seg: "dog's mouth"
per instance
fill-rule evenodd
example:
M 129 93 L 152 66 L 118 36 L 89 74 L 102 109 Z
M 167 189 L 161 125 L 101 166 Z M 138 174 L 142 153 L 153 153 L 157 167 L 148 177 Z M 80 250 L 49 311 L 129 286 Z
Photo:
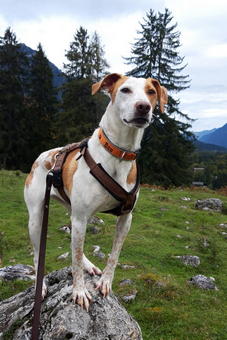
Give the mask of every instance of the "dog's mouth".
M 130 124 L 132 124 L 138 127 L 142 127 L 147 124 L 149 124 L 149 120 L 147 118 L 143 117 L 136 117 L 138 118 L 134 118 L 130 120 L 123 119 L 125 123 Z

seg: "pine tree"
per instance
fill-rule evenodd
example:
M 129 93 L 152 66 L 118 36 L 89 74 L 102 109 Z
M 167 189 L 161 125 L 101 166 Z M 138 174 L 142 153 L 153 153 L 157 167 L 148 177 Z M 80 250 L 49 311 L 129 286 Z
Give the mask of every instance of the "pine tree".
M 14 169 L 19 168 L 23 168 L 24 156 L 23 152 L 26 146 L 26 142 L 25 138 L 26 134 L 26 112 L 25 97 L 27 81 L 26 80 L 26 70 L 28 66 L 28 61 L 25 55 L 20 50 L 20 45 L 17 41 L 15 33 L 9 27 L 5 32 L 4 36 L 0 38 L 0 160 L 0 166 L 4 168 L 9 168 Z
M 101 44 L 100 39 L 97 33 L 98 32 L 95 32 L 92 37 L 89 47 L 90 56 L 91 72 L 91 78 L 94 82 L 98 81 L 102 78 L 103 78 L 106 73 L 106 71 L 109 67 L 109 65 L 106 60 L 104 56 L 104 50 Z
M 88 78 L 94 81 L 98 81 L 106 72 L 106 70 L 109 66 L 104 56 L 104 50 L 97 32 L 94 33 L 91 40 L 86 29 L 81 27 L 75 32 L 73 43 L 72 41 L 70 45 L 70 49 L 66 52 L 66 56 L 69 61 L 69 64 L 64 64 L 65 72 L 69 79 L 79 79 Z
M 184 183 L 189 183 L 191 179 L 189 167 L 190 167 L 190 155 L 193 149 L 192 144 L 192 135 L 188 130 L 190 124 L 178 120 L 174 117 L 183 117 L 190 122 L 189 116 L 181 112 L 179 107 L 180 101 L 172 96 L 172 93 L 181 91 L 189 87 L 189 76 L 181 74 L 186 66 L 184 63 L 184 58 L 179 55 L 178 49 L 180 45 L 180 32 L 176 31 L 177 24 L 172 24 L 173 17 L 167 8 L 165 12 L 156 14 L 151 10 L 147 13 L 141 26 L 142 30 L 138 32 L 138 37 L 131 51 L 132 56 L 125 59 L 127 64 L 132 64 L 133 68 L 128 73 L 128 75 L 147 78 L 150 77 L 157 79 L 169 91 L 168 104 L 166 108 L 166 114 L 160 113 L 156 108 L 155 113 L 154 123 L 146 130 L 143 142 L 143 154 L 141 161 L 143 165 L 144 173 L 143 180 L 158 184 L 171 185 L 178 185 Z M 173 165 L 175 166 L 175 171 L 170 171 Z M 178 182 L 181 178 L 181 183 Z
M 30 127 L 28 137 L 28 142 L 30 146 L 30 154 L 33 159 L 42 151 L 51 147 L 54 143 L 54 133 L 53 129 L 55 117 L 56 117 L 57 106 L 56 92 L 53 86 L 53 75 L 47 59 L 41 45 L 39 43 L 36 53 L 32 56 L 30 68 L 30 81 L 28 101 L 29 101 L 29 115 L 27 118 L 30 124 Z
M 108 100 L 106 96 L 100 93 L 95 96 L 91 96 L 91 89 L 92 83 L 90 79 L 83 79 L 79 80 L 75 79 L 67 83 L 63 86 L 63 99 L 57 122 L 58 137 L 57 138 L 59 145 L 62 145 L 82 140 L 82 139 L 91 135 L 93 131 L 97 126 L 104 111 Z M 64 129 L 61 127 L 64 126 Z
M 89 36 L 87 30 L 82 27 L 80 27 L 75 33 L 73 42 L 70 43 L 70 47 L 69 51 L 67 51 L 65 56 L 66 56 L 69 61 L 69 63 L 64 65 L 65 72 L 69 79 L 81 79 L 89 77 L 91 74 L 90 56 L 89 41 Z
M 61 110 L 59 114 L 59 119 L 57 124 L 58 128 L 58 138 L 59 144 L 65 144 L 74 141 L 78 141 L 85 137 L 89 136 L 97 126 L 107 104 L 107 99 L 102 93 L 94 97 L 91 96 L 91 87 L 92 83 L 97 81 L 105 75 L 108 64 L 104 57 L 104 50 L 101 44 L 98 34 L 95 32 L 90 40 L 87 30 L 82 27 L 81 26 L 74 36 L 74 40 L 70 45 L 70 50 L 66 53 L 69 63 L 64 65 L 66 75 L 68 82 L 65 83 L 63 87 Z M 61 126 L 67 127 L 62 131 Z

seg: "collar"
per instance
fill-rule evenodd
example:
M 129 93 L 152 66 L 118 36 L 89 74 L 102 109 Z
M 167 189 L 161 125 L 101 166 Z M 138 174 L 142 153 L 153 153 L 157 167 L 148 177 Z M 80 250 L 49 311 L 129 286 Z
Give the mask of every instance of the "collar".
M 118 147 L 110 141 L 104 132 L 102 128 L 99 128 L 98 135 L 99 140 L 105 149 L 115 157 L 126 160 L 131 161 L 131 160 L 135 160 L 137 157 L 138 152 L 131 152 Z

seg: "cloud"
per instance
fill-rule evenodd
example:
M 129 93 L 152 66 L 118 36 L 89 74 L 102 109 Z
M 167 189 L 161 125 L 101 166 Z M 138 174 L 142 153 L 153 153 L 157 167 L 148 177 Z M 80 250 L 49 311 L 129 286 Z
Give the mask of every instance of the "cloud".
M 84 22 L 92 21 L 103 18 L 123 17 L 140 10 L 145 11 L 151 8 L 158 9 L 163 2 L 164 1 L 153 0 L 151 5 L 150 1 L 144 0 L 137 1 L 129 0 L 116 0 L 112 1 L 100 0 L 96 1 L 92 0 L 64 0 L 66 1 L 58 0 L 24 0 L 20 1 L 14 0 L 1 0 L 1 12 L 3 16 L 10 17 L 13 21 L 32 20 L 44 16 L 61 16 L 70 16 L 73 18 L 82 18 Z
M 100 36 L 106 53 L 106 57 L 111 67 L 110 71 L 125 73 L 128 69 L 122 58 L 130 56 L 131 45 L 137 36 L 136 32 L 140 27 L 139 22 L 143 22 L 143 18 L 150 8 L 163 12 L 165 7 L 171 10 L 173 17 L 173 23 L 178 22 L 177 30 L 181 32 L 180 40 L 182 45 L 179 50 L 181 56 L 185 56 L 185 61 L 188 65 L 183 74 L 189 74 L 191 81 L 191 88 L 179 93 L 182 111 L 186 113 L 193 118 L 199 118 L 195 125 L 200 130 L 210 124 L 221 125 L 227 122 L 227 104 L 226 100 L 227 82 L 225 75 L 227 71 L 227 49 L 226 30 L 227 4 L 226 0 L 180 0 L 154 0 L 150 3 L 150 0 L 119 0 L 111 1 L 101 0 L 97 1 L 91 0 L 42 0 L 38 1 L 32 0 L 1 0 L 0 36 L 9 25 L 16 32 L 18 40 L 35 49 L 40 41 L 49 59 L 61 68 L 65 59 L 65 54 L 76 30 L 81 25 L 88 29 L 89 34 L 96 30 Z
M 206 51 L 205 52 L 206 56 L 213 58 L 226 58 L 227 56 L 227 43 L 222 43 L 224 44 L 218 44 L 208 47 Z

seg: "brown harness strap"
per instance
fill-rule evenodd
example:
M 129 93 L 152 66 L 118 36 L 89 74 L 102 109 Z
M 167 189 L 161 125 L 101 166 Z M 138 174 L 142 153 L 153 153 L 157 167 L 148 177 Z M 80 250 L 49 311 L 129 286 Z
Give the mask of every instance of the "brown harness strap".
M 104 212 L 109 213 L 119 216 L 128 213 L 133 209 L 136 199 L 136 195 L 138 191 L 140 182 L 139 168 L 137 163 L 137 177 L 135 185 L 133 189 L 129 193 L 113 179 L 105 170 L 100 163 L 97 164 L 92 157 L 87 147 L 84 147 L 81 152 L 87 164 L 90 169 L 90 172 L 108 192 L 117 200 L 121 202 L 120 205 L 113 209 Z
M 86 139 L 81 142 L 70 144 L 65 147 L 61 149 L 56 158 L 55 164 L 52 170 L 53 176 L 53 186 L 58 189 L 59 192 L 63 199 L 69 204 L 71 204 L 69 199 L 64 190 L 64 186 L 62 178 L 62 168 L 65 161 L 69 153 L 76 149 L 81 149 L 81 156 L 83 156 L 87 164 L 90 169 L 90 172 L 99 182 L 114 198 L 120 202 L 120 205 L 113 209 L 103 212 L 112 214 L 118 216 L 128 213 L 133 209 L 135 202 L 137 193 L 139 188 L 140 181 L 139 167 L 137 163 L 137 176 L 135 186 L 129 193 L 115 181 L 105 170 L 100 163 L 98 165 L 91 156 L 87 145 L 88 139 Z
M 86 139 L 81 142 L 69 144 L 62 148 L 56 156 L 56 161 L 52 170 L 51 170 L 54 176 L 53 179 L 53 186 L 58 189 L 59 192 L 61 196 L 69 205 L 71 204 L 69 199 L 64 190 L 64 184 L 62 178 L 62 171 L 63 165 L 69 153 L 77 149 L 79 149 L 83 147 L 84 143 L 86 143 L 87 139 Z

